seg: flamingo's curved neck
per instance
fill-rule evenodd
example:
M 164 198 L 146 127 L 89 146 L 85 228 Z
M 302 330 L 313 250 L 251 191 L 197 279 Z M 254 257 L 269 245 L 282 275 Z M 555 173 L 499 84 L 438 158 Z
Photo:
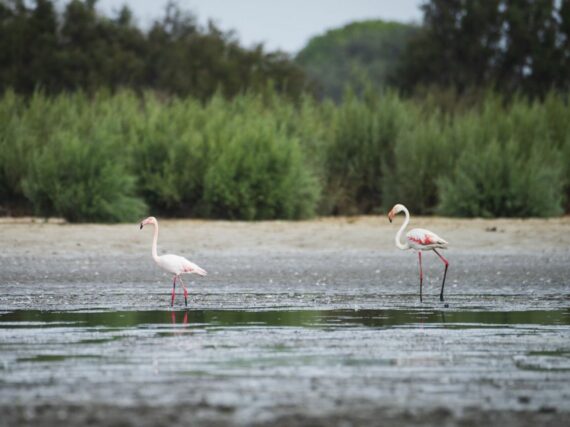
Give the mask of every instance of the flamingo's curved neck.
M 405 215 L 405 220 L 395 237 L 395 243 L 398 248 L 404 250 L 409 249 L 410 247 L 408 243 L 401 243 L 401 236 L 408 224 L 410 219 L 409 211 L 404 206 L 403 211 Z
M 158 224 L 156 223 L 152 225 L 154 225 L 154 233 L 152 247 L 152 256 L 155 261 L 158 259 L 157 250 L 158 230 Z

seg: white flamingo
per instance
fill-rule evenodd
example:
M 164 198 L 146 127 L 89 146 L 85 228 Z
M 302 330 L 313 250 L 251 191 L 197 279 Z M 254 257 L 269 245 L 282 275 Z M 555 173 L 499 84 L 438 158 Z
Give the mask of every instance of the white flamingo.
M 147 218 L 140 223 L 140 229 L 142 229 L 144 225 L 150 224 L 154 226 L 154 234 L 152 246 L 152 257 L 158 266 L 170 273 L 174 274 L 171 302 L 171 307 L 173 306 L 175 295 L 175 288 L 177 279 L 182 284 L 184 291 L 185 304 L 187 307 L 187 301 L 188 291 L 181 279 L 181 275 L 186 274 L 197 274 L 201 276 L 206 276 L 207 272 L 202 268 L 183 257 L 177 255 L 169 254 L 158 256 L 157 253 L 158 226 L 158 222 L 156 218 L 151 216 Z
M 402 244 L 400 240 L 403 232 L 409 223 L 410 217 L 408 209 L 403 204 L 396 204 L 388 214 L 389 221 L 392 222 L 394 216 L 403 211 L 405 215 L 405 220 L 395 237 L 395 245 L 402 250 L 413 249 L 418 252 L 419 260 L 420 288 L 420 301 L 422 301 L 422 283 L 423 279 L 422 264 L 422 251 L 433 250 L 445 264 L 445 268 L 443 278 L 440 295 L 440 301 L 444 301 L 444 286 L 449 263 L 436 249 L 447 249 L 448 242 L 429 230 L 417 228 L 410 230 L 406 235 L 406 242 Z

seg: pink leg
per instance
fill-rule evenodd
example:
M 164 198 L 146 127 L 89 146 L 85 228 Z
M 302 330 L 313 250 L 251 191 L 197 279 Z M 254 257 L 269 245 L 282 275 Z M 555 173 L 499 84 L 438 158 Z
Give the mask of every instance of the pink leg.
M 418 251 L 419 259 L 419 268 L 420 286 L 420 302 L 422 302 L 422 284 L 423 280 L 422 261 L 422 255 L 421 251 Z
M 173 307 L 173 305 L 175 298 L 175 289 L 177 276 L 174 276 L 173 286 L 172 290 L 171 301 L 171 307 Z
M 185 305 L 187 308 L 188 304 L 187 303 L 188 291 L 186 287 L 182 281 L 180 277 L 179 280 L 183 287 L 184 293 Z
M 449 264 L 448 260 L 447 260 L 435 249 L 433 249 L 435 253 L 439 256 L 444 263 L 445 264 L 445 268 L 443 278 L 441 290 L 440 295 L 440 301 L 444 301 L 444 286 L 447 272 Z

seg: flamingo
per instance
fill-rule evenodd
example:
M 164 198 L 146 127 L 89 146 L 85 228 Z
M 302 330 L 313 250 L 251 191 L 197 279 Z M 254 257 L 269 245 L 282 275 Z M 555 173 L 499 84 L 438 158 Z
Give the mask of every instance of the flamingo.
M 173 307 L 175 296 L 175 289 L 177 280 L 182 284 L 184 291 L 185 305 L 187 306 L 187 300 L 188 292 L 186 287 L 182 281 L 181 275 L 186 274 L 197 274 L 201 276 L 206 276 L 207 272 L 202 268 L 183 257 L 177 255 L 169 254 L 158 256 L 157 253 L 158 226 L 158 220 L 152 216 L 147 218 L 140 223 L 140 229 L 142 230 L 144 225 L 150 224 L 154 226 L 154 234 L 152 246 L 152 256 L 157 265 L 168 272 L 174 274 L 173 285 L 171 299 L 171 307 Z
M 406 235 L 406 243 L 401 243 L 400 239 L 403 232 L 409 223 L 410 217 L 408 209 L 403 204 L 395 204 L 388 214 L 389 221 L 392 222 L 394 216 L 403 211 L 405 215 L 405 220 L 395 237 L 395 243 L 398 248 L 403 250 L 412 249 L 418 251 L 419 261 L 420 289 L 420 302 L 422 302 L 422 283 L 423 279 L 422 264 L 422 251 L 433 250 L 443 262 L 445 267 L 440 295 L 440 301 L 444 301 L 444 286 L 449 263 L 436 249 L 447 249 L 448 242 L 429 230 L 417 228 L 410 230 Z

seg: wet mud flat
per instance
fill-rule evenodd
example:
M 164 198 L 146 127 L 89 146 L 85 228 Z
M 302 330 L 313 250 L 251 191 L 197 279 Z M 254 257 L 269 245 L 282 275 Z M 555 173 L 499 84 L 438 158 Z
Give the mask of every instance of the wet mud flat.
M 422 224 L 458 244 L 446 254 L 451 263 L 446 290 L 447 307 L 438 300 L 442 266 L 436 256 L 425 255 L 426 283 L 424 304 L 418 301 L 416 256 L 393 249 L 393 229 L 366 218 L 352 222 L 273 223 L 269 224 L 166 222 L 158 246 L 188 256 L 210 272 L 205 279 L 187 280 L 191 294 L 188 310 L 179 294 L 173 311 L 168 306 L 171 281 L 151 264 L 148 237 L 125 226 L 62 226 L 55 224 L 0 225 L 0 425 L 435 425 L 570 425 L 570 259 L 568 222 L 498 222 L 499 232 L 485 231 L 492 223 L 447 221 Z M 188 240 L 187 228 L 196 229 L 200 240 Z M 536 224 L 544 239 L 532 245 Z
M 0 401 L 4 425 L 118 424 L 139 425 L 166 425 L 174 423 L 200 425 L 281 425 L 410 424 L 481 423 L 516 425 L 563 425 L 570 419 L 567 404 L 570 398 L 570 309 L 539 311 L 449 311 L 434 308 L 385 310 L 259 310 L 57 311 L 17 310 L 0 313 L 0 354 L 2 362 Z

